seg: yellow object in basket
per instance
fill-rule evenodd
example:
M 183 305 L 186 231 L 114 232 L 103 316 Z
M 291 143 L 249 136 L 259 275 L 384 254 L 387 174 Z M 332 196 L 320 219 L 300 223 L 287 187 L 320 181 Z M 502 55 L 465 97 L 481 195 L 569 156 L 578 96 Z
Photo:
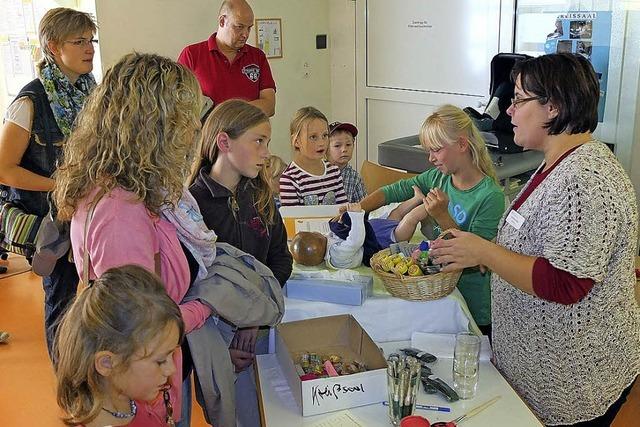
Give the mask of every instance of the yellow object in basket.
M 411 276 L 421 276 L 422 274 L 422 272 L 419 266 L 415 264 L 413 264 L 408 267 L 408 275 Z
M 396 264 L 393 270 L 395 274 L 399 275 L 403 275 L 408 272 L 408 267 L 406 263 L 404 262 L 398 262 L 400 263 Z
M 390 257 L 393 261 L 394 265 L 396 265 L 403 261 L 404 259 L 404 258 L 401 253 L 400 255 L 399 253 L 397 254 L 391 255 Z
M 390 272 L 393 270 L 394 266 L 393 260 L 389 259 L 389 257 L 386 257 L 381 260 L 380 267 L 386 272 Z

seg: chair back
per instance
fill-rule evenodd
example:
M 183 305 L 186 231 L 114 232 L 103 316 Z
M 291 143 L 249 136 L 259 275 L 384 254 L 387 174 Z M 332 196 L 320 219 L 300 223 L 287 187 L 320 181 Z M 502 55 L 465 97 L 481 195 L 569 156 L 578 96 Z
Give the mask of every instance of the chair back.
M 383 186 L 394 183 L 399 180 L 410 178 L 416 176 L 416 174 L 386 167 L 365 160 L 362 165 L 360 173 L 364 184 L 368 194 L 372 193 Z

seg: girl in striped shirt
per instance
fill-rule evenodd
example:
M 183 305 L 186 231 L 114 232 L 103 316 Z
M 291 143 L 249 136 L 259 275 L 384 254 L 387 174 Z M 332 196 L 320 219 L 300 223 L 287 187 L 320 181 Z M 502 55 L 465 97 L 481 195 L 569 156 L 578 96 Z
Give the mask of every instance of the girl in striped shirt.
M 324 160 L 329 145 L 328 132 L 328 121 L 324 114 L 315 108 L 310 106 L 299 109 L 294 116 L 290 125 L 291 143 L 294 150 L 293 160 L 282 174 L 279 181 L 281 206 L 318 205 L 329 205 L 344 204 L 348 202 L 343 185 L 340 169 Z

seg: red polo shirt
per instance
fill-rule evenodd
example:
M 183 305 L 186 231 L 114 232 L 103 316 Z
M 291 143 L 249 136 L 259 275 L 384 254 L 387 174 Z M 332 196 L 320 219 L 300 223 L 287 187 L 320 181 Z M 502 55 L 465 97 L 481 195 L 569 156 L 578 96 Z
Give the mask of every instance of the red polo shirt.
M 237 98 L 252 101 L 259 98 L 259 91 L 270 88 L 275 89 L 275 85 L 268 62 L 265 55 L 261 50 L 247 44 L 240 49 L 232 64 L 218 48 L 216 40 L 216 32 L 208 40 L 187 46 L 182 51 L 177 61 L 194 72 L 200 84 L 203 94 L 213 100 L 216 105 L 228 99 Z

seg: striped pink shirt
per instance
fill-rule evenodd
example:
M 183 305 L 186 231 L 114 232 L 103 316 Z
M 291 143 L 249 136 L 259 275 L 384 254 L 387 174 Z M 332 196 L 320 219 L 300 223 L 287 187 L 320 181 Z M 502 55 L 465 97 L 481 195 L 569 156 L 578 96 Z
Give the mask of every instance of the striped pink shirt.
M 346 204 L 348 201 L 345 192 L 341 175 L 340 169 L 336 166 L 323 161 L 325 169 L 324 174 L 320 175 L 313 175 L 304 170 L 294 162 L 291 162 L 281 176 L 279 181 L 280 191 L 281 206 L 317 205 L 325 205 Z

